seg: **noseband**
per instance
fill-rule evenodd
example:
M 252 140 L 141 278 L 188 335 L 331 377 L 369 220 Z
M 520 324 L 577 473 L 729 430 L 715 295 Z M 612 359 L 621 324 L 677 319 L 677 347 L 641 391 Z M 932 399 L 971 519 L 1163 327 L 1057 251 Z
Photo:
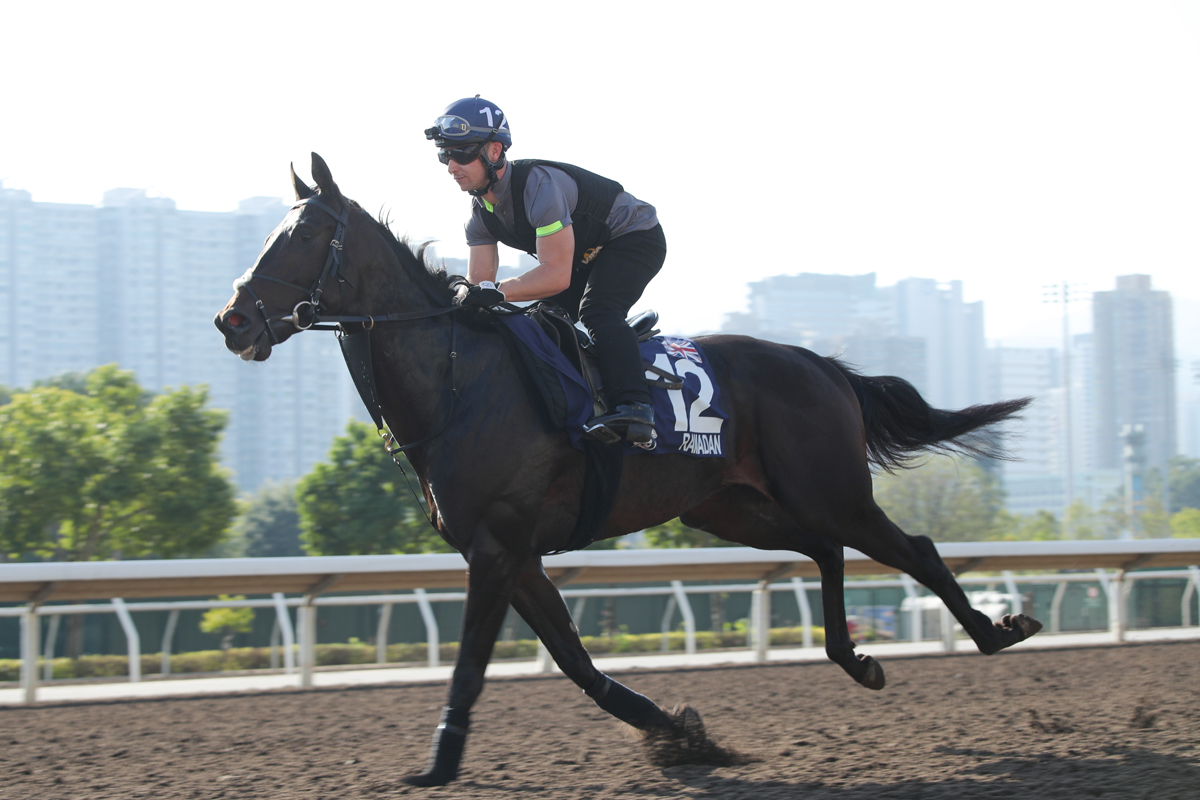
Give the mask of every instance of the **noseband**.
M 414 320 L 432 317 L 459 310 L 458 306 L 437 307 L 419 311 L 394 313 L 376 316 L 326 315 L 321 313 L 321 303 L 326 284 L 333 276 L 341 283 L 351 284 L 341 271 L 341 257 L 349 215 L 348 207 L 340 213 L 314 196 L 299 201 L 290 208 L 295 209 L 309 204 L 330 215 L 337 223 L 322 270 L 314 283 L 307 288 L 287 280 L 257 273 L 252 269 L 233 283 L 234 290 L 244 289 L 257 306 L 273 344 L 279 344 L 280 340 L 273 330 L 273 323 L 287 320 L 298 330 L 335 330 L 344 332 L 343 323 L 363 323 L 369 331 L 377 322 Z M 268 315 L 264 304 L 249 284 L 254 279 L 266 280 L 295 289 L 309 297 L 296 304 L 290 314 Z

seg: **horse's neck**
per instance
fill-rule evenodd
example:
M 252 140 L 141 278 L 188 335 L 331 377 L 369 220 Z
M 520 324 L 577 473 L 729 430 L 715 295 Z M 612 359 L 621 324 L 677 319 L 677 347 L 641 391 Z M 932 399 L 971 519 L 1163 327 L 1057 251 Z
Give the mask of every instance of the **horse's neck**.
M 379 397 L 387 425 L 402 445 L 418 441 L 444 432 L 453 415 L 462 421 L 464 396 L 474 396 L 472 406 L 479 412 L 479 394 L 473 390 L 479 381 L 487 381 L 488 392 L 500 388 L 507 361 L 503 343 L 500 337 L 473 329 L 445 315 L 427 320 L 386 324 L 372 333 L 372 359 Z M 460 399 L 453 399 L 456 391 Z

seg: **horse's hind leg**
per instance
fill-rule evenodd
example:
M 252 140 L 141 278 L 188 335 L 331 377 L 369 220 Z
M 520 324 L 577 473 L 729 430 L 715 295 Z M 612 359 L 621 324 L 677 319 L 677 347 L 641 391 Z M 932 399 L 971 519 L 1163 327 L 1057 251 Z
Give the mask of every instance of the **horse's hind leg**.
M 905 572 L 937 594 L 984 654 L 989 655 L 1018 643 L 1037 633 L 1043 626 L 1035 618 L 1022 614 L 1006 615 L 1000 622 L 994 623 L 985 615 L 971 607 L 966 595 L 942 560 L 931 540 L 923 536 L 910 536 L 888 519 L 883 511 L 873 504 L 863 525 L 854 527 L 841 541 L 877 561 Z
M 837 545 L 855 548 L 876 561 L 907 573 L 936 593 L 983 652 L 989 654 L 1022 641 L 1040 630 L 1042 624 L 1025 615 L 1010 615 L 997 624 L 973 608 L 928 537 L 907 535 L 887 517 L 874 501 L 870 474 L 863 455 L 848 460 L 835 449 L 839 439 L 854 440 L 849 436 L 840 436 L 837 425 L 828 425 L 818 431 L 826 434 L 821 443 L 831 448 L 825 456 L 801 460 L 788 448 L 775 445 L 788 440 L 784 435 L 771 438 L 763 455 L 763 464 L 773 498 L 807 532 L 826 538 Z
M 842 547 L 824 538 L 805 533 L 783 509 L 756 490 L 746 486 L 731 486 L 682 516 L 685 524 L 707 531 L 727 540 L 763 549 L 794 550 L 814 560 L 821 572 L 826 654 L 864 687 L 879 690 L 885 686 L 884 670 L 874 658 L 855 653 L 855 644 L 849 634 L 844 601 L 844 561 Z
M 561 594 L 544 572 L 539 558 L 527 564 L 520 574 L 511 604 L 539 637 L 562 671 L 605 711 L 640 730 L 673 729 L 674 725 L 670 717 L 648 698 L 631 690 L 597 670 L 582 643 Z

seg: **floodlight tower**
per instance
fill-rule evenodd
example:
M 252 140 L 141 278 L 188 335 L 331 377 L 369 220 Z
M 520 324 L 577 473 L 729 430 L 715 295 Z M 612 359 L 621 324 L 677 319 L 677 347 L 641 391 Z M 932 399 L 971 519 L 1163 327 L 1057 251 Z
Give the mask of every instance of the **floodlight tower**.
M 1063 340 L 1062 359 L 1063 381 L 1063 428 L 1065 444 L 1064 453 L 1064 488 L 1065 504 L 1063 521 L 1065 538 L 1073 538 L 1070 519 L 1067 513 L 1074 501 L 1074 443 L 1072 421 L 1069 306 L 1071 302 L 1084 299 L 1085 292 L 1081 283 L 1072 284 L 1065 280 L 1058 284 L 1043 285 L 1043 302 L 1061 304 L 1062 308 L 1062 330 Z

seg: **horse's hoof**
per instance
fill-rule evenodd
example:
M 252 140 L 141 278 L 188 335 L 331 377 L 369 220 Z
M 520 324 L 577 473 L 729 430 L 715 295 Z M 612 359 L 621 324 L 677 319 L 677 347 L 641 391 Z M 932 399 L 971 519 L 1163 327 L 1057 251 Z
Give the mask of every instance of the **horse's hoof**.
M 1000 639 L 1000 647 L 995 650 L 1006 648 L 1025 640 L 1039 632 L 1043 626 L 1039 621 L 1025 614 L 1010 614 L 1004 616 L 994 625 Z
M 861 685 L 872 690 L 880 690 L 885 687 L 886 681 L 884 670 L 877 660 L 870 656 L 866 656 L 860 655 L 858 658 L 865 669 L 861 678 L 858 679 Z
M 710 739 L 700 714 L 689 706 L 676 707 L 668 716 L 671 724 L 669 728 L 655 728 L 641 731 L 640 735 L 650 761 L 658 767 L 668 767 L 686 764 L 702 764 L 712 766 L 727 766 L 746 762 L 746 757 L 736 752 L 722 747 Z
M 1003 627 L 1012 629 L 1020 634 L 1020 638 L 1016 641 L 1022 641 L 1036 634 L 1042 629 L 1043 625 L 1037 620 L 1025 614 L 1016 614 L 1014 615 L 1006 615 L 1002 618 L 1001 623 Z
M 455 775 L 434 770 L 430 771 L 406 776 L 402 779 L 404 783 L 418 787 L 431 787 L 447 785 L 455 779 Z

